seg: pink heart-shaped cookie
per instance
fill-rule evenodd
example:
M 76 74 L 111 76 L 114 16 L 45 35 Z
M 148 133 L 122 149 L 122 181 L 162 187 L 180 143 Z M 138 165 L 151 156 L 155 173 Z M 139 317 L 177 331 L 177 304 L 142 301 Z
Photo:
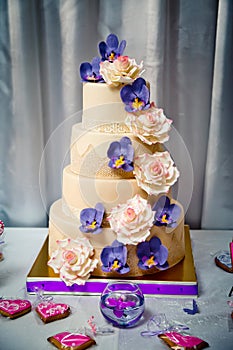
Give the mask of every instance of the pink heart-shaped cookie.
M 31 311 L 31 304 L 28 300 L 14 299 L 4 299 L 0 301 L 0 314 L 4 316 L 8 317 L 12 319 L 19 317 Z
M 41 302 L 43 303 L 39 303 L 36 308 L 36 311 L 43 322 L 46 323 L 65 318 L 65 317 L 69 316 L 70 312 L 70 308 L 69 305 L 61 303 L 47 302 Z

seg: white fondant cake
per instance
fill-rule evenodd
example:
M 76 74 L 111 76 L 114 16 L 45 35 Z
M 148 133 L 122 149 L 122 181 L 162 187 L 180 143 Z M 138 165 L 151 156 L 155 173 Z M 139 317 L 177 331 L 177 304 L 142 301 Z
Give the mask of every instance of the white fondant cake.
M 82 122 L 74 125 L 72 129 L 70 151 L 70 163 L 63 172 L 62 198 L 51 205 L 49 217 L 49 251 L 50 259 L 48 263 L 69 286 L 74 283 L 83 284 L 90 275 L 120 278 L 134 277 L 155 273 L 173 266 L 183 258 L 185 253 L 184 242 L 184 215 L 182 206 L 172 198 L 172 187 L 178 178 L 179 173 L 170 155 L 161 143 L 167 141 L 171 122 L 155 104 L 149 101 L 149 86 L 140 76 L 142 72 L 142 63 L 138 65 L 127 57 L 122 55 L 125 44 L 124 40 L 119 44 L 116 36 L 111 33 L 105 42 L 99 44 L 102 61 L 96 58 L 91 63 L 83 63 L 80 68 L 83 84 L 83 111 Z

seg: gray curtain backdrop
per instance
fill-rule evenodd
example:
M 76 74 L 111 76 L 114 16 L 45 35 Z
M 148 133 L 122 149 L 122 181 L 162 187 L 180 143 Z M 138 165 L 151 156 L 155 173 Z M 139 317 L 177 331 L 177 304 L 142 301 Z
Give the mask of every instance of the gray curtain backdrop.
M 233 43 L 233 1 L 229 0 L 98 0 L 21 0 L 0 0 L 0 164 L 0 217 L 7 226 L 47 226 L 49 205 L 61 196 L 62 169 L 68 158 L 67 150 L 70 139 L 70 128 L 73 123 L 81 120 L 82 100 L 82 87 L 79 75 L 79 66 L 81 62 L 91 60 L 97 53 L 97 43 L 105 39 L 109 33 L 116 33 L 119 38 L 127 41 L 126 54 L 139 62 L 144 61 L 145 72 L 144 77 L 150 81 L 151 91 L 151 99 L 164 109 L 167 116 L 173 120 L 173 124 L 184 142 L 191 158 L 193 170 L 193 187 L 190 173 L 185 174 L 188 188 L 182 188 L 183 192 L 192 191 L 192 197 L 186 215 L 186 221 L 192 228 L 233 229 L 233 115 L 233 85 L 232 81 Z

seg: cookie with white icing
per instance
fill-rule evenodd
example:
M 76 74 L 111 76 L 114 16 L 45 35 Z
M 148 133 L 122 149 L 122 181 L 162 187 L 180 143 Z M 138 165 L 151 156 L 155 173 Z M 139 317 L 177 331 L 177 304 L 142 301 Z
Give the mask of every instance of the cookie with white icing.
M 31 304 L 28 300 L 14 299 L 2 299 L 4 300 L 0 300 L 0 314 L 3 316 L 11 318 L 9 319 L 14 319 L 18 317 L 22 316 L 31 311 Z
M 36 311 L 40 318 L 44 323 L 48 323 L 54 321 L 65 318 L 69 316 L 71 311 L 69 305 L 62 303 L 46 302 L 42 302 L 37 305 L 36 310 Z
M 223 251 L 215 257 L 215 261 L 216 265 L 223 269 L 224 270 L 228 272 L 233 273 L 232 261 L 231 257 L 230 252 L 226 251 Z
M 83 350 L 91 346 L 96 344 L 95 340 L 88 336 L 80 333 L 78 333 L 62 332 L 48 338 L 47 340 L 59 349 L 68 350 Z

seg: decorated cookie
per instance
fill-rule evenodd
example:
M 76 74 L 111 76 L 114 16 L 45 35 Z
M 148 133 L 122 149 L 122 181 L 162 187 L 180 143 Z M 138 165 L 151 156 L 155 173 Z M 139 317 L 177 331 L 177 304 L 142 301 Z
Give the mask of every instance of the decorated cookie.
M 4 231 L 4 224 L 2 220 L 0 220 L 0 237 L 3 235 Z
M 24 300 L 16 299 L 15 300 L 11 299 L 2 299 L 4 300 L 0 300 L 0 314 L 11 319 L 14 319 L 18 317 L 22 316 L 31 311 L 31 304 L 28 300 Z
M 41 319 L 44 323 L 48 323 L 57 320 L 65 318 L 69 316 L 70 314 L 70 309 L 69 305 L 60 303 L 48 302 L 42 302 L 37 305 L 36 310 L 37 313 Z
M 82 350 L 96 344 L 95 340 L 86 335 L 77 333 L 63 332 L 62 332 L 48 338 L 47 340 L 59 349 L 70 350 Z
M 216 265 L 223 269 L 224 270 L 228 272 L 233 273 L 232 261 L 230 252 L 226 251 L 223 251 L 215 257 L 215 261 Z
M 168 345 L 171 349 L 181 350 L 200 350 L 205 348 L 209 346 L 208 343 L 201 339 L 193 336 L 187 335 L 183 335 L 179 333 L 175 332 L 168 332 L 170 333 L 166 333 L 158 335 L 159 338 Z

